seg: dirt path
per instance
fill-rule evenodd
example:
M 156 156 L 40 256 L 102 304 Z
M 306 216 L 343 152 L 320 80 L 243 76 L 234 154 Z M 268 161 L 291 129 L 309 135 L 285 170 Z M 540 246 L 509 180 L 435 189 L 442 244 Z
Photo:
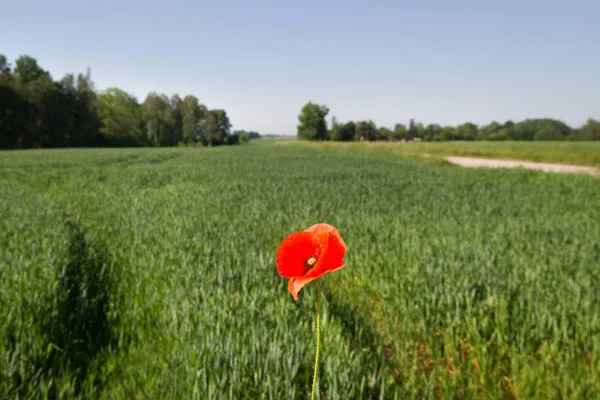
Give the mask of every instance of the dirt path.
M 490 159 L 480 158 L 448 156 L 444 158 L 451 163 L 470 168 L 484 167 L 487 168 L 522 168 L 538 170 L 546 172 L 577 173 L 597 174 L 600 172 L 598 168 L 572 165 L 555 164 L 510 160 Z

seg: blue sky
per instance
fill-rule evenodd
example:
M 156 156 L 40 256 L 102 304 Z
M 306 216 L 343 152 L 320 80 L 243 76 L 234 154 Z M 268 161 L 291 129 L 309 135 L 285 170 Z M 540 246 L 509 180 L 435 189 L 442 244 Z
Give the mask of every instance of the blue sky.
M 577 127 L 591 117 L 600 118 L 600 0 L 579 1 L 489 0 L 467 1 L 298 1 L 35 1 L 5 1 L 0 12 L 0 51 L 12 61 L 21 54 L 31 55 L 57 79 L 70 72 L 83 72 L 89 66 L 98 90 L 116 86 L 137 96 L 141 102 L 149 91 L 195 95 L 210 108 L 226 108 L 235 129 L 250 129 L 265 132 L 295 134 L 298 112 L 307 100 L 327 105 L 339 121 L 373 119 L 378 125 L 393 126 L 396 122 L 407 123 L 411 117 L 423 123 L 458 124 L 468 120 L 480 124 L 495 120 L 555 117 Z

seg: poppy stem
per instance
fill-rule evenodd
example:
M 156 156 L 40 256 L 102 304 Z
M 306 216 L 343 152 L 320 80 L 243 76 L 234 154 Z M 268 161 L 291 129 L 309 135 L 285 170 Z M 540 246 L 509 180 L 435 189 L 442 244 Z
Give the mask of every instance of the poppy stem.
M 316 321 L 317 341 L 316 354 L 314 371 L 312 391 L 311 400 L 315 400 L 315 393 L 317 380 L 318 370 L 319 353 L 320 341 L 320 321 L 321 299 L 321 290 L 320 279 L 317 279 L 318 294 L 317 295 L 317 317 Z

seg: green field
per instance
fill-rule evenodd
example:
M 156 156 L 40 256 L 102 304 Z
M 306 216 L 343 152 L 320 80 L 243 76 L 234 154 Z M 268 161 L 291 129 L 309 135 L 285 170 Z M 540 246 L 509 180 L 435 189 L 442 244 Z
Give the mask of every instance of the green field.
M 287 281 L 277 275 L 274 259 L 279 242 L 290 233 L 323 221 L 337 226 L 348 247 L 346 267 L 322 278 L 324 293 L 319 394 L 321 399 L 523 398 L 600 399 L 600 178 L 589 176 L 551 174 L 522 170 L 474 170 L 373 151 L 333 151 L 307 146 L 250 145 L 226 148 L 174 149 L 55 150 L 0 152 L 0 398 L 110 398 L 305 399 L 309 395 L 313 368 L 316 285 L 306 286 L 295 303 L 287 291 Z M 581 159 L 598 166 L 597 153 Z
M 437 158 L 441 158 L 445 156 L 459 156 L 518 160 L 600 167 L 600 142 L 587 142 L 565 141 L 550 142 L 544 141 L 454 141 L 452 142 L 361 142 L 295 142 L 302 145 L 332 149 L 337 149 L 359 151 L 373 151 L 381 153 L 386 153 L 415 156 L 427 156 Z M 282 144 L 289 144 L 294 142 L 282 142 Z

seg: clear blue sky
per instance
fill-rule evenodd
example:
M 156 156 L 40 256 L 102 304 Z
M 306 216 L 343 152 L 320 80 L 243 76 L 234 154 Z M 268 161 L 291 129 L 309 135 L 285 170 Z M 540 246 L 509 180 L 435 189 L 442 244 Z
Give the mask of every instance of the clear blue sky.
M 149 91 L 195 95 L 210 108 L 226 108 L 236 129 L 251 129 L 266 132 L 294 134 L 299 110 L 308 100 L 328 105 L 339 121 L 372 119 L 378 124 L 392 127 L 395 122 L 407 123 L 411 117 L 424 123 L 458 124 L 468 120 L 480 124 L 495 120 L 555 117 L 577 127 L 590 117 L 600 118 L 600 1 L 507 0 L 441 1 L 311 1 L 35 1 L 6 1 L 0 8 L 0 51 L 12 61 L 21 54 L 31 55 L 57 79 L 70 72 L 84 72 L 89 65 L 98 90 L 116 86 L 136 95 L 141 102 Z

